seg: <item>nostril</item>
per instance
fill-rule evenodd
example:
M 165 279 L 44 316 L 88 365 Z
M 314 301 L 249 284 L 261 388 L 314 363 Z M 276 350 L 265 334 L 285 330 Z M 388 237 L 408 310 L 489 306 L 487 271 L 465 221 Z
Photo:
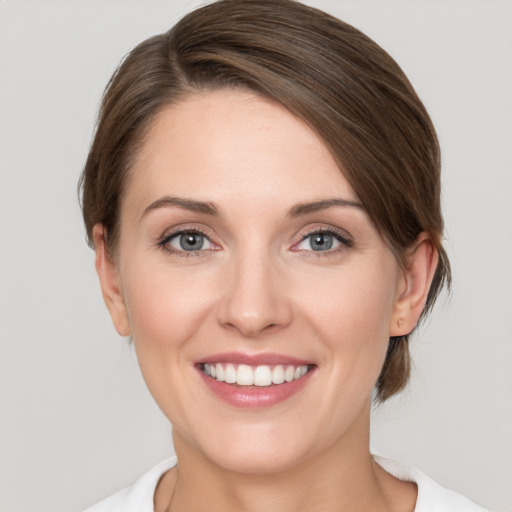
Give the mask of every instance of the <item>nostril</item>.
M 271 323 L 263 326 L 256 324 L 255 325 L 246 323 L 224 322 L 224 327 L 230 330 L 236 331 L 246 336 L 251 337 L 256 337 L 262 334 L 270 334 L 274 332 L 279 330 L 281 326 L 277 323 Z
M 233 293 L 228 293 L 219 301 L 216 312 L 218 322 L 226 329 L 238 332 L 247 337 L 256 337 L 264 333 L 268 334 L 273 333 L 289 324 L 292 316 L 290 307 L 285 298 L 280 296 L 269 288 L 262 290 L 260 286 L 239 285 Z

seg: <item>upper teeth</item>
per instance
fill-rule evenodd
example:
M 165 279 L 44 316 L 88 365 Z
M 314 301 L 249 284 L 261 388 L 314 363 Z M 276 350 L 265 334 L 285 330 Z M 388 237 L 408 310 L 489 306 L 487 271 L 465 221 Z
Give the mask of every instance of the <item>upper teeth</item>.
M 304 376 L 308 371 L 308 365 L 297 366 L 291 365 L 280 365 L 272 366 L 262 365 L 254 367 L 243 364 L 238 365 L 221 363 L 211 364 L 205 363 L 203 366 L 203 372 L 207 375 L 219 381 L 244 386 L 269 386 L 272 384 L 280 384 L 298 379 Z

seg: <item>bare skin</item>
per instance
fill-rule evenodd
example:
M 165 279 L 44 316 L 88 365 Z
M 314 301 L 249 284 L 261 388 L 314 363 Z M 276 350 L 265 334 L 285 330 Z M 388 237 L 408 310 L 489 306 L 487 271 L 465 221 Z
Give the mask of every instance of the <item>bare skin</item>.
M 307 467 L 295 470 L 282 475 L 227 475 L 223 472 L 209 471 L 204 475 L 182 473 L 181 468 L 175 467 L 164 474 L 157 487 L 154 500 L 155 512 L 203 511 L 207 508 L 210 512 L 253 512 L 268 511 L 299 512 L 306 510 L 313 512 L 367 511 L 384 512 L 414 512 L 417 496 L 417 488 L 416 484 L 399 480 L 388 473 L 369 457 L 366 467 L 359 472 L 349 463 L 336 474 L 328 473 L 324 468 L 309 461 Z M 368 478 L 361 478 L 365 473 Z
M 246 91 L 222 90 L 195 94 L 160 113 L 146 137 L 122 200 L 120 237 L 116 258 L 112 259 L 106 249 L 102 225 L 94 226 L 96 264 L 105 300 L 119 334 L 132 335 L 141 369 L 151 394 L 173 425 L 173 439 L 180 466 L 162 476 L 154 497 L 156 512 L 260 512 L 414 511 L 417 491 L 415 484 L 399 481 L 377 465 L 369 453 L 370 396 L 385 358 L 389 337 L 411 332 L 422 312 L 438 258 L 427 235 L 421 234 L 411 252 L 408 267 L 404 270 L 375 228 L 326 146 L 310 129 L 283 108 Z M 209 358 L 221 363 L 226 354 L 270 361 L 274 357 L 307 361 L 308 370 L 300 390 L 270 406 L 247 407 L 214 390 L 202 363 Z M 235 383 L 229 390 L 242 389 L 244 384 Z

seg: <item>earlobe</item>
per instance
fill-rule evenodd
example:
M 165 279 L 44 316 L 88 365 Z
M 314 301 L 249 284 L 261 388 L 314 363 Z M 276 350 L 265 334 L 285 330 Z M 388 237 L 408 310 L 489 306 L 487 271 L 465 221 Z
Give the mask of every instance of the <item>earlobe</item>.
M 96 257 L 95 264 L 99 279 L 103 297 L 112 319 L 115 328 L 121 336 L 128 336 L 131 334 L 126 307 L 119 281 L 118 265 L 109 255 L 105 237 L 105 230 L 103 224 L 96 224 L 93 229 L 93 237 Z
M 409 334 L 415 327 L 425 306 L 428 294 L 438 263 L 438 254 L 430 236 L 425 232 L 421 232 L 415 244 L 409 253 L 407 269 L 405 269 L 393 310 L 390 326 L 390 336 L 403 336 Z

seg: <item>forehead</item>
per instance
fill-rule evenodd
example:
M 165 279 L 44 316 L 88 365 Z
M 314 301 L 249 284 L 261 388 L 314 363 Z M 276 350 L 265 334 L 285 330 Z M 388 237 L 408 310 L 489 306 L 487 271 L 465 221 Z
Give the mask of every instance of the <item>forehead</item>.
M 210 92 L 197 93 L 160 112 L 149 129 L 132 169 L 132 175 L 125 194 L 127 200 L 141 203 L 138 207 L 143 208 L 163 194 L 215 201 L 232 205 L 239 203 L 263 205 L 278 200 L 282 203 L 293 203 L 338 195 L 348 200 L 356 200 L 355 195 L 324 143 L 307 125 L 278 104 L 246 91 L 223 89 Z

